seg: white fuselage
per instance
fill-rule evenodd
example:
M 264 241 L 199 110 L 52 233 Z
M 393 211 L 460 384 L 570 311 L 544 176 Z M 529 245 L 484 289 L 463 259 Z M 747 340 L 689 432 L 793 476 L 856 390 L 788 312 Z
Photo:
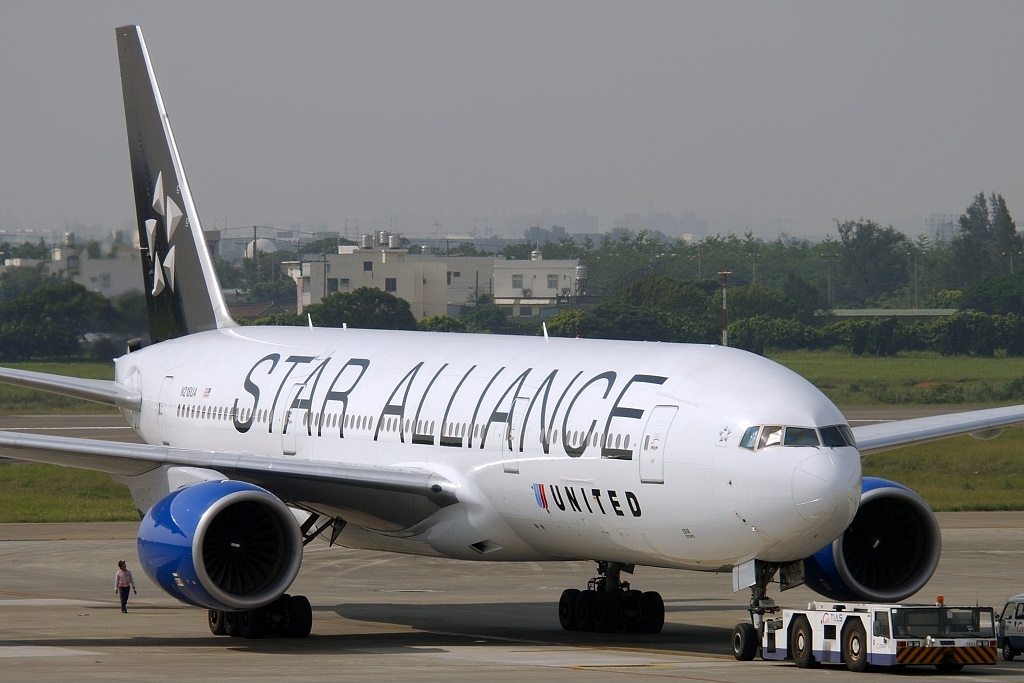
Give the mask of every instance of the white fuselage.
M 149 347 L 117 359 L 117 380 L 142 391 L 143 409 L 127 416 L 147 443 L 350 464 L 420 468 L 441 474 L 455 485 L 459 501 L 411 528 L 399 528 L 359 512 L 357 502 L 341 500 L 316 511 L 349 521 L 338 541 L 344 545 L 485 560 L 596 559 L 675 568 L 721 570 L 752 559 L 781 562 L 805 558 L 841 534 L 856 513 L 861 487 L 860 457 L 855 447 L 780 446 L 755 450 L 739 447 L 740 436 L 753 424 L 815 428 L 846 423 L 838 409 L 808 382 L 777 364 L 747 352 L 714 346 L 361 330 L 240 327 L 196 334 Z

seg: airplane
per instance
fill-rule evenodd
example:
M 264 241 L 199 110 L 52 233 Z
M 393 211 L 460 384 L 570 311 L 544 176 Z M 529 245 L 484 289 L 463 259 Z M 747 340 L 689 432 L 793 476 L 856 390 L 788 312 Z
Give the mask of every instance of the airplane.
M 558 600 L 558 619 L 564 630 L 661 632 L 665 605 L 658 592 L 634 590 L 622 577 L 643 566 L 732 573 L 734 590 L 750 590 L 750 622 L 738 624 L 732 638 L 735 654 L 750 653 L 765 612 L 775 608 L 767 588 L 804 584 L 832 600 L 898 602 L 919 591 L 935 571 L 942 545 L 936 518 L 924 500 L 901 484 L 862 476 L 861 457 L 901 446 L 970 433 L 986 438 L 1024 421 L 1024 405 L 851 428 L 839 409 L 807 380 L 768 359 L 733 348 L 712 345 L 326 328 L 238 326 L 228 313 L 140 27 L 122 26 L 116 32 L 151 342 L 133 342 L 115 364 L 115 380 L 103 381 L 0 368 L 0 381 L 116 406 L 145 443 L 138 444 L 0 431 L 0 456 L 105 471 L 128 486 L 141 518 L 137 544 L 140 566 L 166 593 L 205 611 L 213 634 L 308 636 L 313 624 L 309 599 L 286 593 L 299 572 L 304 546 L 320 536 L 332 545 L 479 561 L 596 561 L 596 574 L 583 589 L 567 588 Z

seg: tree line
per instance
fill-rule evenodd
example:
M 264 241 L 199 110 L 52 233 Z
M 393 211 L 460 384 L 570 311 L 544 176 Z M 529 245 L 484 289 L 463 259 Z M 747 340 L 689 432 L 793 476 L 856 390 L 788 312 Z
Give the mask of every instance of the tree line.
M 847 348 L 853 354 L 890 355 L 906 349 L 929 349 L 945 354 L 1021 354 L 1020 329 L 1024 313 L 1024 262 L 1021 239 L 1002 195 L 978 193 L 959 219 L 955 238 L 942 242 L 923 235 L 912 239 L 895 229 L 864 219 L 836 223 L 836 234 L 816 243 L 783 235 L 769 242 L 750 235 L 709 236 L 695 243 L 670 239 L 654 232 L 617 230 L 597 237 L 569 235 L 555 225 L 551 230 L 530 229 L 526 237 L 541 240 L 540 248 L 545 259 L 578 258 L 589 270 L 584 299 L 599 304 L 569 308 L 547 319 L 548 333 L 554 335 L 678 342 L 719 343 L 720 337 L 721 286 L 717 272 L 729 271 L 729 343 L 761 354 L 773 349 Z M 0 277 L 0 361 L 82 356 L 84 335 L 94 331 L 126 337 L 145 335 L 145 297 L 135 292 L 112 302 L 81 287 L 43 274 L 41 268 L 9 268 Z M 416 322 L 406 302 L 379 290 L 366 288 L 330 295 L 301 314 L 279 313 L 257 323 L 332 326 L 540 335 L 539 322 L 513 322 L 485 296 L 466 304 L 459 316 L 440 316 Z M 299 252 L 257 252 L 238 266 L 222 261 L 216 265 L 223 287 L 244 289 L 252 300 L 294 304 L 295 284 L 281 273 L 280 262 L 334 249 L 340 240 L 330 239 L 302 246 Z M 892 318 L 838 321 L 827 314 L 835 308 L 957 308 L 958 314 L 928 321 L 905 322 Z M 48 253 L 43 243 L 0 244 L 0 251 L 29 258 Z M 537 241 L 507 245 L 499 254 L 528 259 Z M 454 245 L 451 254 L 482 255 L 472 243 Z M 101 346 L 102 355 L 121 351 Z M 419 247 L 404 243 L 414 253 Z

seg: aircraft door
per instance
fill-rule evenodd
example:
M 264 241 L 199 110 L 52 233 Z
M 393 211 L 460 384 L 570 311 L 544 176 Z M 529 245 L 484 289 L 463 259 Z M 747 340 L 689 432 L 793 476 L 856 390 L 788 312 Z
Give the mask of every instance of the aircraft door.
M 642 483 L 664 483 L 664 461 L 665 443 L 672 423 L 678 412 L 678 406 L 656 406 L 648 419 L 640 444 L 640 477 Z
M 502 443 L 502 452 L 504 473 L 519 474 L 519 463 L 518 456 L 520 440 L 525 438 L 525 434 L 520 434 L 520 430 L 525 430 L 524 417 L 529 404 L 529 397 L 517 396 L 514 400 L 505 425 Z
M 172 409 L 170 402 L 170 394 L 173 381 L 173 376 L 165 376 L 162 383 L 159 397 L 157 422 L 160 435 L 163 445 L 170 445 L 169 439 L 170 431 L 168 423 Z
M 282 437 L 282 451 L 284 455 L 295 455 L 297 451 L 297 436 L 300 430 L 304 428 L 309 418 L 309 410 L 304 407 L 292 407 L 296 399 L 305 386 L 305 382 L 296 382 L 289 390 L 283 412 L 281 433 Z
M 300 433 L 311 434 L 317 429 L 319 421 L 327 419 L 325 415 L 314 414 L 312 408 L 312 394 L 316 389 L 318 382 L 327 363 L 330 359 L 331 351 L 320 351 L 303 370 L 291 376 L 292 384 L 285 395 L 286 401 L 283 405 L 280 428 L 283 455 L 296 455 Z M 312 439 L 307 445 L 311 453 L 314 443 Z

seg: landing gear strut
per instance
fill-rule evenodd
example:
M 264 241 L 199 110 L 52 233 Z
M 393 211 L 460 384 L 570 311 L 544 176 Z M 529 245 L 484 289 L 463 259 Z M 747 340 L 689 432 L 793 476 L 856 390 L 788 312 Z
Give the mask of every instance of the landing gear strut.
M 594 631 L 608 633 L 626 630 L 653 634 L 661 631 L 664 623 L 664 604 L 660 594 L 653 591 L 645 592 L 631 590 L 628 582 L 620 581 L 621 571 L 632 574 L 634 566 L 615 562 L 597 561 L 599 576 L 589 580 L 587 590 L 567 589 L 561 595 L 558 610 L 560 623 L 564 630 Z
M 254 639 L 269 635 L 277 635 L 286 637 L 305 638 L 310 634 L 312 623 L 312 613 L 310 603 L 305 596 L 284 594 L 274 602 L 264 607 L 252 610 L 232 611 L 208 610 L 208 620 L 211 631 L 214 635 L 227 635 Z
M 767 597 L 767 586 L 774 578 L 781 565 L 773 563 L 755 561 L 755 583 L 750 586 L 751 596 L 748 610 L 752 621 L 739 623 L 734 627 L 732 635 L 732 645 L 734 656 L 737 660 L 746 661 L 754 659 L 759 648 L 764 624 L 764 614 L 774 614 L 778 609 L 773 599 Z

